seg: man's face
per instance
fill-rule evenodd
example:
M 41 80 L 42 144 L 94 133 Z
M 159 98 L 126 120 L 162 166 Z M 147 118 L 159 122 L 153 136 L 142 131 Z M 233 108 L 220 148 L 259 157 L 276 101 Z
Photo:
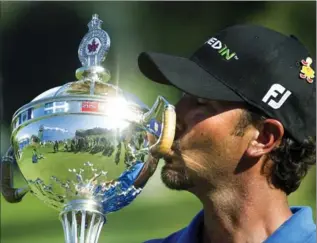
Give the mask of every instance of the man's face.
M 242 137 L 235 134 L 237 126 L 242 116 L 244 107 L 242 102 L 215 101 L 199 99 L 185 94 L 176 105 L 177 121 L 177 125 L 175 141 L 172 148 L 173 152 L 170 156 L 165 156 L 165 164 L 162 170 L 162 179 L 166 186 L 172 189 L 181 190 L 189 190 L 203 185 L 213 187 L 225 182 L 233 176 L 238 163 L 246 150 L 250 141 L 250 135 L 246 132 Z

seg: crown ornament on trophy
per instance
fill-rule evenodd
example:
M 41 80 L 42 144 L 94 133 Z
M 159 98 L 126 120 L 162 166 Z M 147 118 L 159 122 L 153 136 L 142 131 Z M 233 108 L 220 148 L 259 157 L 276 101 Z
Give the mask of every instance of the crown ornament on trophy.
M 170 148 L 174 139 L 176 118 L 174 107 L 167 102 L 163 97 L 159 96 L 151 109 L 142 103 L 139 99 L 116 86 L 107 82 L 111 79 L 110 71 L 104 67 L 103 63 L 110 48 L 110 37 L 101 27 L 102 22 L 95 13 L 88 25 L 89 30 L 80 43 L 78 54 L 82 67 L 76 70 L 76 81 L 47 90 L 19 109 L 13 114 L 12 125 L 11 146 L 1 161 L 1 193 L 7 201 L 13 203 L 20 202 L 28 192 L 34 195 L 50 207 L 59 211 L 59 217 L 63 226 L 66 243 L 97 243 L 108 213 L 114 212 L 130 204 L 141 192 L 149 177 L 153 173 L 148 173 L 150 166 L 145 166 L 150 151 L 159 156 L 167 152 Z M 13 168 L 17 165 L 26 182 L 26 186 L 19 188 L 13 188 Z M 140 180 L 140 174 L 145 175 Z

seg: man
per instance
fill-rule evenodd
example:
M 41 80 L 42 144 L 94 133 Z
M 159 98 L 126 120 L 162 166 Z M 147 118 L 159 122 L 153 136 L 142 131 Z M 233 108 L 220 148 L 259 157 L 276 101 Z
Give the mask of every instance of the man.
M 177 129 L 174 144 L 170 153 L 164 155 L 165 163 L 161 173 L 162 180 L 168 188 L 176 190 L 186 190 L 198 197 L 204 207 L 187 227 L 163 239 L 151 240 L 147 243 L 316 243 L 316 227 L 312 218 L 312 210 L 308 207 L 288 207 L 287 196 L 296 190 L 310 167 L 315 164 L 315 130 L 316 122 L 314 62 L 305 47 L 294 37 L 289 37 L 263 27 L 250 25 L 239 25 L 224 29 L 205 42 L 193 55 L 190 59 L 155 53 L 141 53 L 138 60 L 141 72 L 150 79 L 157 82 L 171 85 L 183 91 L 184 95 L 176 105 Z

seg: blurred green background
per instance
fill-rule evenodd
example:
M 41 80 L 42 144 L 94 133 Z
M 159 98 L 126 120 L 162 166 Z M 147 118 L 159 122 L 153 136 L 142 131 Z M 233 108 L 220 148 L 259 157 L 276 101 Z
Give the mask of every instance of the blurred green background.
M 112 46 L 105 64 L 112 72 L 112 83 L 118 83 L 120 87 L 140 97 L 150 107 L 159 93 L 174 103 L 179 97 L 179 92 L 170 88 L 149 82 L 140 74 L 136 62 L 139 52 L 147 50 L 162 52 L 183 56 L 188 56 L 215 32 L 229 25 L 240 23 L 256 23 L 272 28 L 283 33 L 296 35 L 307 47 L 316 59 L 316 2 L 295 2 L 290 2 L 0 2 L 1 14 L 1 74 L 2 78 L 1 111 L 1 156 L 9 146 L 10 122 L 13 112 L 39 94 L 48 89 L 75 80 L 75 71 L 80 65 L 77 55 L 77 49 L 81 39 L 87 32 L 87 25 L 93 13 L 97 13 L 104 22 L 103 27 L 111 37 Z M 200 202 L 188 193 L 171 191 L 165 188 L 160 180 L 159 168 L 140 196 L 129 206 L 120 211 L 108 216 L 108 222 L 103 229 L 100 242 L 131 243 L 139 243 L 152 238 L 163 237 L 187 225 L 191 219 L 201 208 Z M 1 243 L 15 243 L 64 242 L 62 227 L 58 219 L 58 213 L 48 207 L 31 195 L 27 195 L 20 204 L 8 204 L 1 196 Z M 315 215 L 316 193 L 316 171 L 314 167 L 307 176 L 298 191 L 290 196 L 289 201 L 291 205 L 307 205 L 312 207 Z M 17 174 L 15 186 L 23 186 L 23 179 Z

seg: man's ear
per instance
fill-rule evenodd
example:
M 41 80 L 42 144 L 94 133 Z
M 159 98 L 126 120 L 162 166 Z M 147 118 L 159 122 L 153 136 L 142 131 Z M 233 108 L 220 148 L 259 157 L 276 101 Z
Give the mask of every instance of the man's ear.
M 260 128 L 256 130 L 255 135 L 250 142 L 245 154 L 251 157 L 259 157 L 265 154 L 267 154 L 271 152 L 275 147 L 279 146 L 279 145 L 284 134 L 284 128 L 282 124 L 278 121 L 274 119 L 268 119 L 264 120 Z

